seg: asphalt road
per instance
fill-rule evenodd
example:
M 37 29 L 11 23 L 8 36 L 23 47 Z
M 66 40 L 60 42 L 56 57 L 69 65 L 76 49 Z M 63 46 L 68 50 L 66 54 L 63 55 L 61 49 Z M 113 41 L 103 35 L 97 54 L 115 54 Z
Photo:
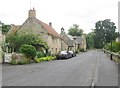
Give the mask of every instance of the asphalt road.
M 89 86 L 94 82 L 99 86 L 117 86 L 118 84 L 118 68 L 117 64 L 113 61 L 109 60 L 109 58 L 107 55 L 100 51 L 96 50 L 91 50 L 93 51 L 86 51 L 88 52 L 78 54 L 77 57 L 71 58 L 72 59 L 61 60 L 45 61 L 47 62 L 36 63 L 25 65 L 15 65 L 3 64 L 2 69 L 2 75 L 3 79 L 2 80 L 3 86 Z

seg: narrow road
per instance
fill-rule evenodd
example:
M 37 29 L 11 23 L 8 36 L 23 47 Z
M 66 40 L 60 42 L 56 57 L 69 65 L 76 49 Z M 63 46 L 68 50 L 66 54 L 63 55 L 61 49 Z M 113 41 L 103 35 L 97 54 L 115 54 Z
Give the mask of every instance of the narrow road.
M 96 50 L 92 51 L 86 51 L 88 52 L 78 54 L 77 57 L 71 58 L 72 59 L 61 60 L 57 60 L 46 62 L 36 63 L 25 65 L 11 65 L 5 64 L 1 67 L 3 68 L 2 71 L 3 81 L 2 79 L 3 84 L 1 85 L 6 86 L 90 86 L 94 81 L 95 79 L 96 85 L 105 86 L 117 86 L 118 84 L 118 76 L 117 71 L 118 73 L 117 65 L 116 63 L 108 59 L 107 55 L 100 51 Z

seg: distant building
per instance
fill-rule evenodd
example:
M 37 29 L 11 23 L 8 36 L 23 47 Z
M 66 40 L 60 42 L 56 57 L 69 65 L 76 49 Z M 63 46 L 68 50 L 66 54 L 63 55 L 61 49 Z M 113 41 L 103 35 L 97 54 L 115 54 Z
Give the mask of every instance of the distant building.
M 66 42 L 67 46 L 67 50 L 71 50 L 74 51 L 83 49 L 85 52 L 86 48 L 86 38 L 83 36 L 74 36 L 68 35 L 64 32 L 64 28 L 61 28 L 61 33 L 60 34 L 64 41 Z M 61 46 L 64 47 L 64 45 Z
M 73 50 L 74 49 L 73 42 L 73 37 L 72 36 L 68 36 L 64 31 L 64 28 L 62 26 L 60 35 L 65 42 L 66 42 L 67 46 L 64 46 L 64 44 L 62 44 L 62 50 L 66 50 L 64 49 L 69 50 Z

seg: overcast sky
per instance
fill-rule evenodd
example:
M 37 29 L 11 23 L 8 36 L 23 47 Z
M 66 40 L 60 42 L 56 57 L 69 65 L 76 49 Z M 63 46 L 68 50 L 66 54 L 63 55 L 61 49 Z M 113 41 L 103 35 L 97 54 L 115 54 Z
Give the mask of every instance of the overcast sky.
M 78 24 L 81 29 L 83 29 L 85 33 L 88 33 L 92 31 L 90 30 L 95 28 L 95 23 L 100 20 L 109 19 L 111 19 L 112 22 L 115 22 L 116 26 L 118 26 L 118 1 L 120 0 L 31 0 L 31 4 L 30 5 L 30 0 L 0 0 L 0 19 L 3 23 L 8 24 L 12 24 L 21 25 L 27 19 L 28 15 L 28 11 L 29 9 L 34 7 L 36 11 L 37 18 L 42 21 L 48 24 L 50 22 L 52 22 L 52 25 L 55 30 L 59 33 L 60 33 L 61 26 L 62 27 L 64 27 L 66 31 L 66 33 L 70 26 L 71 26 L 74 24 Z

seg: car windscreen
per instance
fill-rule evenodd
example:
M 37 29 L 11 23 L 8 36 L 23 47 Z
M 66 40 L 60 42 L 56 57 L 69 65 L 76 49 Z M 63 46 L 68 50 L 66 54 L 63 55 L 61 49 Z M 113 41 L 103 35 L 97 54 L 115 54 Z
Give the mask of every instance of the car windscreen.
M 68 52 L 73 54 L 73 51 L 70 51 Z
M 60 54 L 67 54 L 67 51 L 61 51 Z

